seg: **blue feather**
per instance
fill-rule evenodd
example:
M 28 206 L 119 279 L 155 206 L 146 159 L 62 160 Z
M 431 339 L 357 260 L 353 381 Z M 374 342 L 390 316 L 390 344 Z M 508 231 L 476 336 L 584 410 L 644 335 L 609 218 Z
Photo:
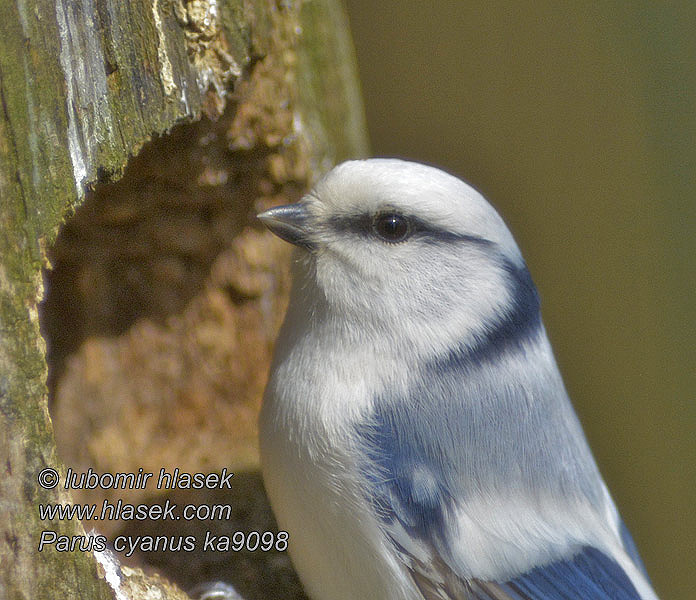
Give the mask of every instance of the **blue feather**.
M 531 598 L 535 600 L 640 600 L 640 596 L 626 574 L 616 562 L 597 549 L 587 546 L 570 559 L 557 561 L 542 567 L 538 567 L 527 573 L 517 577 L 501 586 L 506 592 L 524 598 Z
M 445 535 L 444 508 L 451 505 L 451 495 L 444 485 L 444 474 L 438 471 L 439 462 L 428 458 L 424 448 L 425 441 L 407 437 L 404 432 L 414 433 L 413 428 L 405 428 L 399 419 L 399 413 L 387 409 L 387 405 L 382 404 L 383 410 L 377 409 L 369 422 L 361 424 L 358 428 L 359 437 L 365 444 L 365 460 L 362 465 L 364 474 L 368 477 L 373 485 L 373 494 L 370 499 L 378 515 L 388 524 L 397 521 L 413 535 L 422 539 L 432 535 Z
M 521 266 L 501 257 L 502 265 L 508 275 L 508 288 L 511 300 L 509 309 L 500 315 L 499 319 L 491 323 L 486 330 L 475 338 L 473 344 L 458 346 L 438 360 L 433 366 L 437 372 L 460 369 L 470 366 L 477 366 L 486 361 L 495 361 L 501 353 L 509 349 L 519 350 L 524 342 L 537 335 L 541 329 L 540 297 L 526 266 Z
M 636 545 L 627 527 L 623 521 L 620 522 L 620 533 L 623 545 L 625 549 L 634 562 L 641 570 L 649 582 L 650 579 L 644 564 L 640 556 Z

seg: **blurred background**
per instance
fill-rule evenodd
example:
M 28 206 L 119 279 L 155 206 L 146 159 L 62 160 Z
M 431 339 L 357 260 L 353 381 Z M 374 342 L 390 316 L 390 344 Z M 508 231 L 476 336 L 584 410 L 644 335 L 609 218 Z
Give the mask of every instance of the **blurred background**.
M 633 2 L 575 3 L 442 0 L 435 4 L 412 0 L 346 0 L 357 54 L 373 155 L 404 157 L 440 166 L 473 184 L 499 209 L 515 234 L 541 293 L 544 318 L 565 380 L 606 479 L 662 599 L 693 599 L 696 577 L 696 267 L 696 4 Z

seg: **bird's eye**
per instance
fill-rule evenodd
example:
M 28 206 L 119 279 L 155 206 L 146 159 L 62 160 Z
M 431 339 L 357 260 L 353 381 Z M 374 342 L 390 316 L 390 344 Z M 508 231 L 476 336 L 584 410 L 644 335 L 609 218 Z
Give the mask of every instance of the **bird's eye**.
M 373 223 L 373 229 L 378 236 L 385 241 L 391 243 L 397 243 L 405 240 L 410 233 L 410 227 L 408 219 L 400 214 L 392 213 L 383 213 L 376 216 Z

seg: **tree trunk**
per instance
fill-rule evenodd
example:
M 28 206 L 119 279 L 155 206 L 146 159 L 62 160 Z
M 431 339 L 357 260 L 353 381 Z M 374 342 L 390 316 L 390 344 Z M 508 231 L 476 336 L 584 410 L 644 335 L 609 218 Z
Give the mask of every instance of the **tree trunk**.
M 55 543 L 38 553 L 42 532 L 51 531 L 68 539 L 86 534 L 79 520 L 40 520 L 39 504 L 70 503 L 74 498 L 61 485 L 40 487 L 37 479 L 44 468 L 55 469 L 63 483 L 66 469 L 57 453 L 47 405 L 45 331 L 52 347 L 78 336 L 56 317 L 40 326 L 39 306 L 44 295 L 42 269 L 51 283 L 50 251 L 65 220 L 84 205 L 92 208 L 81 217 L 84 222 L 107 221 L 111 228 L 121 216 L 103 213 L 113 206 L 101 185 L 119 180 L 130 156 L 136 155 L 150 139 L 166 135 L 178 124 L 203 119 L 213 131 L 216 121 L 224 124 L 226 169 L 240 173 L 239 184 L 249 186 L 248 160 L 263 160 L 263 177 L 273 172 L 278 192 L 269 195 L 275 203 L 292 187 L 300 192 L 336 161 L 366 154 L 364 125 L 346 21 L 338 0 L 286 2 L 271 0 L 5 0 L 0 7 L 0 309 L 0 598 L 131 598 L 157 587 L 170 599 L 182 594 L 154 577 L 142 580 L 130 570 L 110 571 L 103 554 L 100 567 L 91 551 L 57 551 Z M 186 135 L 170 138 L 166 150 L 155 157 L 170 156 Z M 230 228 L 237 233 L 245 229 L 249 215 L 244 212 Z M 201 169 L 200 176 L 208 186 L 216 174 Z M 235 272 L 244 270 L 244 251 Z M 254 209 L 249 199 L 239 207 Z

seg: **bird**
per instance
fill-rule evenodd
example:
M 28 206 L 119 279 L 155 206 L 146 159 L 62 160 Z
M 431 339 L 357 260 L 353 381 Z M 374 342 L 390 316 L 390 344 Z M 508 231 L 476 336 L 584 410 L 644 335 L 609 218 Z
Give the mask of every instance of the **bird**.
M 567 393 L 540 315 L 540 297 L 512 234 L 491 204 L 464 181 L 435 167 L 392 157 L 345 161 L 327 172 L 299 202 L 269 209 L 257 216 L 273 233 L 294 246 L 290 300 L 276 344 L 259 419 L 259 441 L 263 479 L 279 527 L 289 533 L 288 552 L 307 593 L 314 600 L 653 600 L 657 597 L 633 541 L 602 478 Z

